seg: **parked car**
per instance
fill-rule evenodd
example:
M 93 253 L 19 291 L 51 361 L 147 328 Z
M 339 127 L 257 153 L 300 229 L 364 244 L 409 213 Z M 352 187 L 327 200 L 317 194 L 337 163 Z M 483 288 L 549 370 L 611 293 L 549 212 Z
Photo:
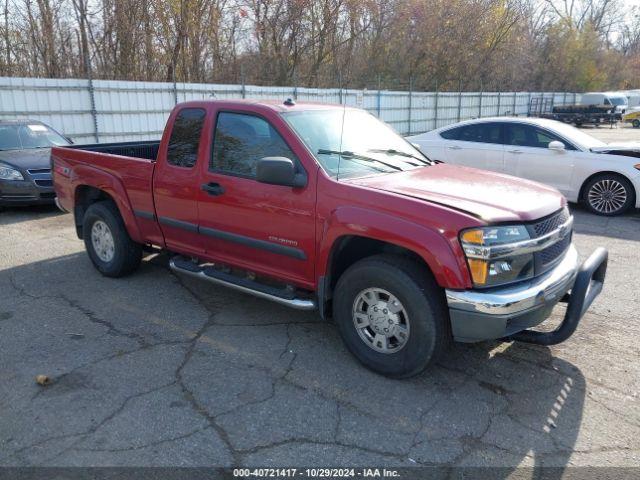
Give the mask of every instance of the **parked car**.
M 572 221 L 563 196 L 551 187 L 476 169 L 434 164 L 379 120 L 365 111 L 337 106 L 246 101 L 196 101 L 177 105 L 171 113 L 161 141 L 53 148 L 51 155 L 58 205 L 73 214 L 75 226 L 93 264 L 105 276 L 120 277 L 136 270 L 145 247 L 171 251 L 170 268 L 180 273 L 225 286 L 298 309 L 318 309 L 323 319 L 332 315 L 349 350 L 366 366 L 385 375 L 403 377 L 416 374 L 444 352 L 451 339 L 466 342 L 504 338 L 552 345 L 568 338 L 603 285 L 607 253 L 599 248 L 581 267 L 572 240 Z M 548 317 L 554 305 L 570 298 L 564 322 L 554 333 L 528 331 Z
M 544 183 L 556 188 L 565 195 L 570 202 L 581 202 L 593 213 L 610 216 L 622 214 L 632 207 L 640 207 L 640 145 L 626 144 L 607 144 L 572 126 L 556 121 L 538 118 L 499 117 L 465 121 L 407 138 L 418 146 L 430 158 L 448 163 L 475 167 L 516 176 Z
M 50 167 L 50 147 L 56 145 L 70 145 L 70 141 L 62 135 L 44 123 L 33 120 L 0 120 L 0 207 L 23 205 L 50 204 L 54 202 L 55 194 L 52 183 Z
M 640 110 L 633 109 L 633 110 L 628 111 L 624 116 L 623 114 L 622 120 L 626 123 L 631 123 L 634 129 L 635 128 L 640 128 Z

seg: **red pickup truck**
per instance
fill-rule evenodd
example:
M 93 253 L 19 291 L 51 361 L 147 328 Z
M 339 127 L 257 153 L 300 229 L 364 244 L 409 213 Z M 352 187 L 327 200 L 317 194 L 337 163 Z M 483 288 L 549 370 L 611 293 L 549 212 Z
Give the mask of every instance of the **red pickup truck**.
M 105 276 L 120 277 L 136 270 L 146 248 L 170 251 L 170 269 L 300 309 L 318 309 L 323 318 L 333 317 L 348 348 L 366 366 L 387 376 L 404 377 L 419 373 L 444 352 L 450 341 L 475 342 L 490 339 L 507 339 L 550 345 L 567 339 L 602 288 L 608 252 L 599 248 L 581 265 L 572 242 L 572 219 L 563 196 L 551 187 L 481 170 L 434 163 L 368 112 L 341 106 L 287 102 L 228 101 L 196 101 L 177 105 L 170 116 L 161 141 L 53 147 L 51 157 L 58 207 L 74 214 L 76 228 L 95 267 Z M 544 321 L 559 301 L 569 302 L 564 320 L 554 331 L 543 333 L 529 329 Z

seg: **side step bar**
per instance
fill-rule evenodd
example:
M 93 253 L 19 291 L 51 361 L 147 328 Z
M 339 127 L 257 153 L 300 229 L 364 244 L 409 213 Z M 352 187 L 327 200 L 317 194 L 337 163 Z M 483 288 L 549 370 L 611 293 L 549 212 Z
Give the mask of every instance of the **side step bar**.
M 172 270 L 187 275 L 221 285 L 296 309 L 303 310 L 314 310 L 317 306 L 315 300 L 311 299 L 296 298 L 294 292 L 286 289 L 282 289 L 263 284 L 250 279 L 236 276 L 216 269 L 212 267 L 203 267 L 189 260 L 179 256 L 170 259 L 169 265 Z

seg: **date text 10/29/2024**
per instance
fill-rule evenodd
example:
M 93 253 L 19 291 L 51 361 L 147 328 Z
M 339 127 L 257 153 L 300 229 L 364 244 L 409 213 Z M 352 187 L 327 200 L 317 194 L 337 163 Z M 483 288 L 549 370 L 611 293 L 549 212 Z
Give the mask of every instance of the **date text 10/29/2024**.
M 233 470 L 233 476 L 239 478 L 249 478 L 253 477 L 264 478 L 290 478 L 297 477 L 320 478 L 388 478 L 399 477 L 400 473 L 396 470 L 383 468 L 361 468 L 357 469 L 351 468 L 251 468 L 239 468 Z

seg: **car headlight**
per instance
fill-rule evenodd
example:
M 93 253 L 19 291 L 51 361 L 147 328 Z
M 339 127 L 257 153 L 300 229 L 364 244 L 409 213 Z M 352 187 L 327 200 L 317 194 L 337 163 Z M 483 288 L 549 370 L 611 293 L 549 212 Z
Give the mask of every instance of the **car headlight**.
M 22 174 L 17 170 L 5 164 L 0 163 L 0 179 L 5 180 L 24 180 Z
M 521 280 L 533 277 L 534 273 L 534 260 L 533 253 L 518 252 L 518 242 L 525 242 L 531 238 L 525 227 L 520 225 L 510 226 L 484 227 L 471 229 L 461 232 L 460 238 L 474 285 L 480 287 L 489 287 Z

